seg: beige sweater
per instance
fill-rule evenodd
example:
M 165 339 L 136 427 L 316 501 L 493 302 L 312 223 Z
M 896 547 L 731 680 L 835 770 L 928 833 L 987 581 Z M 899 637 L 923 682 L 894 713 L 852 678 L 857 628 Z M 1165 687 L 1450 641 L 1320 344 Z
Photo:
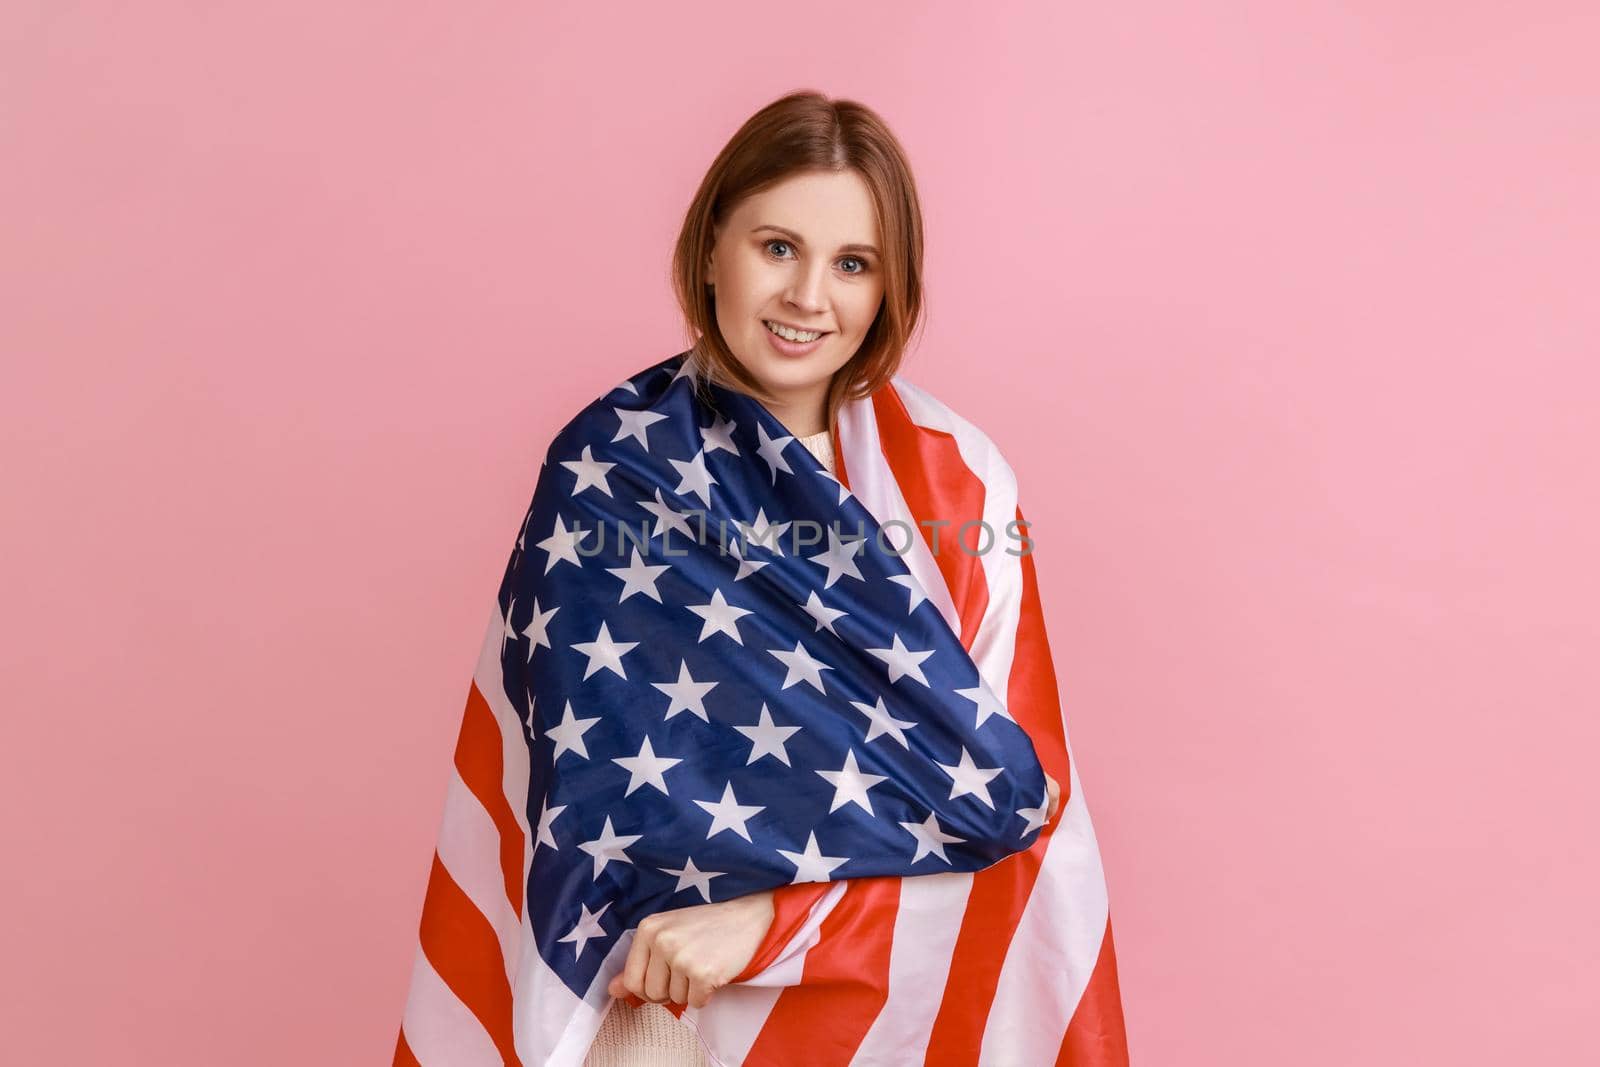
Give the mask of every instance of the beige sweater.
M 613 1000 L 584 1062 L 584 1067 L 707 1067 L 708 1061 L 699 1038 L 692 1029 L 659 1004 L 647 1003 L 635 1008 L 620 1000 Z M 836 470 L 830 433 L 824 432 L 796 439 L 809 450 L 830 473 Z

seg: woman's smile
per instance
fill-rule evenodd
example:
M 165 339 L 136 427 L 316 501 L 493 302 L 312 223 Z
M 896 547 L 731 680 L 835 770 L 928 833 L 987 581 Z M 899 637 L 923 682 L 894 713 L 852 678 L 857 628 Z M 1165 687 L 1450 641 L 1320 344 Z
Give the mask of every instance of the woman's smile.
M 762 320 L 764 330 L 772 346 L 779 354 L 790 357 L 804 356 L 816 350 L 829 335 L 828 331 L 802 331 L 771 320 Z

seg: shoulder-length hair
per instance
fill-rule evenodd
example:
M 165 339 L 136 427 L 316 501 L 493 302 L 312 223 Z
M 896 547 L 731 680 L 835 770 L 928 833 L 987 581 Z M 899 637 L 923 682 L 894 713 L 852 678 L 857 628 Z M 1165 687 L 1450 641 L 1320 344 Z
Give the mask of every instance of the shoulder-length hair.
M 884 121 L 870 108 L 849 99 L 831 100 L 819 92 L 804 90 L 784 95 L 752 115 L 727 143 L 708 169 L 688 210 L 674 251 L 672 283 L 685 319 L 697 383 L 710 379 L 762 398 L 766 393 L 733 354 L 718 328 L 706 267 L 718 226 L 743 199 L 800 172 L 853 170 L 861 176 L 874 202 L 880 231 L 884 293 L 877 315 L 853 357 L 835 373 L 828 389 L 824 417 L 831 431 L 839 408 L 847 401 L 870 395 L 895 374 L 922 314 L 923 229 L 920 205 L 906 153 Z

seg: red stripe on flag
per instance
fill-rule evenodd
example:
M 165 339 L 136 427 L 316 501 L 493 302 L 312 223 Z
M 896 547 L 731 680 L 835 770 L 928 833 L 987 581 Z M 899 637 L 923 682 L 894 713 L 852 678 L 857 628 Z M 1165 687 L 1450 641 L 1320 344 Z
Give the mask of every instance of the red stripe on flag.
M 970 651 L 988 602 L 987 584 L 977 549 L 983 547 L 982 535 L 958 540 L 962 523 L 982 518 L 986 489 L 981 479 L 965 465 L 955 438 L 947 432 L 916 425 L 897 391 L 890 383 L 873 394 L 872 401 L 882 450 L 910 512 L 914 516 L 947 585 L 961 621 L 960 641 Z M 929 527 L 921 523 L 947 520 L 951 526 Z M 951 472 L 936 478 L 924 477 L 926 471 Z
M 932 1033 L 928 1064 L 972 1063 L 978 1054 L 1006 955 L 1037 878 L 1055 823 L 1044 828 L 1031 848 L 976 873 L 951 962 L 950 975 Z M 1016 645 L 1006 705 L 1032 741 L 1044 770 L 1061 785 L 1064 809 L 1070 776 L 1057 685 L 1045 630 L 1032 555 L 1020 556 L 1022 588 Z M 1018 506 L 1016 520 L 1024 521 Z
M 1069 772 L 1065 730 L 1058 688 L 1046 632 L 1032 551 L 1019 557 L 1022 582 L 1019 624 L 1007 706 L 1033 742 L 1045 770 L 1061 784 L 1063 807 L 1067 799 Z M 1014 516 L 1018 527 L 1026 532 L 1028 524 L 1019 505 Z
M 1057 1067 L 1127 1067 L 1129 1060 L 1119 982 L 1110 919 L 1108 915 L 1104 938 L 1094 970 L 1064 1038 L 1056 1062 Z
M 901 880 L 889 876 L 849 880 L 845 893 L 820 925 L 820 941 L 806 953 L 802 984 L 782 989 L 744 1062 L 752 1067 L 843 1067 L 848 1064 L 887 1000 L 887 984 L 894 920 Z
M 523 895 L 523 866 L 525 838 L 504 792 L 504 741 L 497 718 L 474 681 L 470 688 L 454 758 L 460 778 L 486 810 L 499 831 L 501 865 L 508 899 L 518 919 L 522 917 Z
M 520 1067 L 513 1040 L 512 995 L 499 942 L 493 927 L 451 876 L 435 852 L 424 904 L 420 935 L 422 950 L 438 975 L 464 1005 L 478 1018 L 508 1066 Z
M 770 965 L 803 925 L 813 907 L 831 888 L 830 883 L 801 883 L 778 887 L 773 892 L 774 916 L 765 935 L 745 969 L 731 981 L 736 983 L 749 979 Z
M 834 477 L 848 489 L 850 485 L 846 468 L 844 451 L 841 440 L 840 428 L 837 419 L 831 429 L 831 445 L 834 458 Z
M 931 1033 L 927 1066 L 970 1065 L 978 1061 L 988 1016 L 997 989 L 1005 955 L 1037 877 L 1047 840 L 1043 834 L 1027 852 L 1012 856 L 975 874 L 952 957 L 943 999 Z
M 398 1042 L 393 1062 L 393 1067 L 422 1067 L 410 1048 L 405 1036 L 403 1026 L 399 1035 Z

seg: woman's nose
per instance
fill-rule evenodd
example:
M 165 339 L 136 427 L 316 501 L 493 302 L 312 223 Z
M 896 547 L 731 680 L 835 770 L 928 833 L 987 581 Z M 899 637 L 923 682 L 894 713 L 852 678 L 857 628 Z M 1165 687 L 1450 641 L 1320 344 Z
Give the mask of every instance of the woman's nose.
M 787 301 L 796 308 L 807 313 L 817 313 L 825 309 L 824 291 L 825 281 L 823 273 L 819 270 L 809 270 L 797 273 L 787 295 Z

